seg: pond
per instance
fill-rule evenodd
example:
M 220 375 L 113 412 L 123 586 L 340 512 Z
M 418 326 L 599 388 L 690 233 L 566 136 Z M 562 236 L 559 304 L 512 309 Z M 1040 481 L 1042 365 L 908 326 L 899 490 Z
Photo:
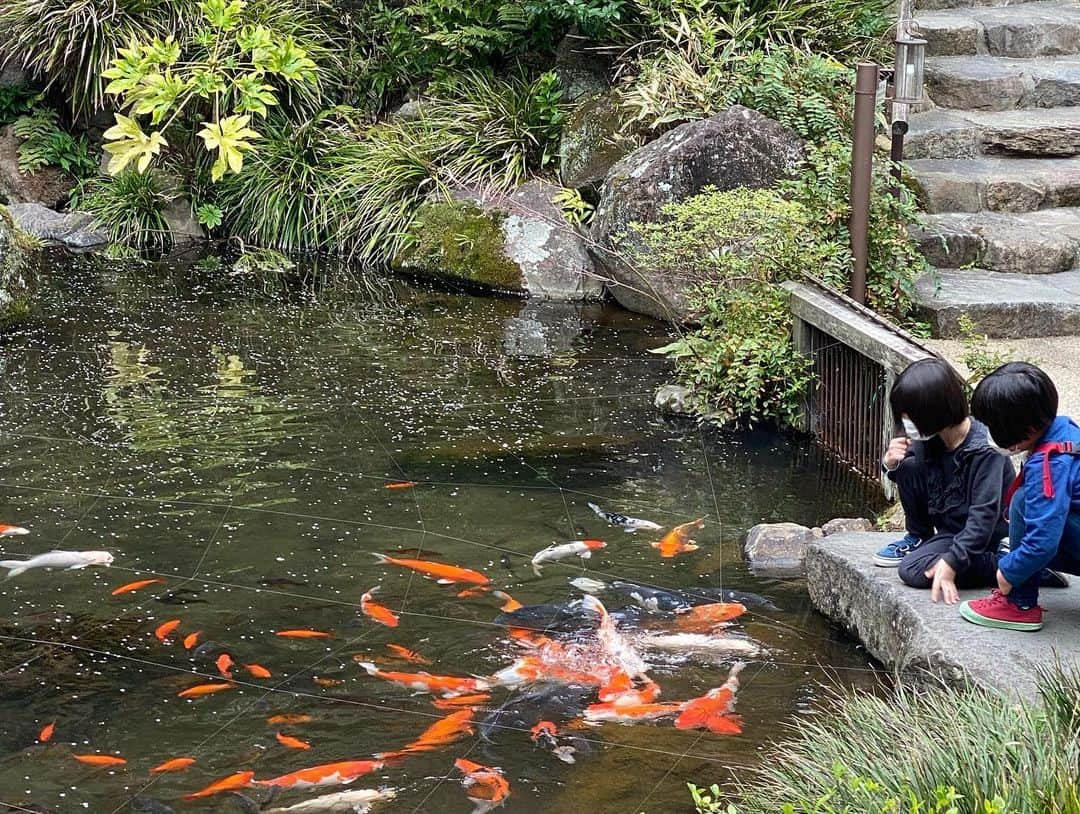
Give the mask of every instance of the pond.
M 368 675 L 356 662 L 371 661 L 383 670 L 488 677 L 521 655 L 498 618 L 501 600 L 488 593 L 465 596 L 414 571 L 377 562 L 375 552 L 478 569 L 521 604 L 568 603 L 582 596 L 569 580 L 583 576 L 674 588 L 722 588 L 761 594 L 730 630 L 761 648 L 747 658 L 736 708 L 744 723 L 738 737 L 674 728 L 671 721 L 580 726 L 581 705 L 557 695 L 530 711 L 536 688 L 498 689 L 474 714 L 477 725 L 500 705 L 512 714 L 450 745 L 409 757 L 363 777 L 349 788 L 394 787 L 398 797 L 379 810 L 469 812 L 454 758 L 502 768 L 511 785 L 507 812 L 669 812 L 689 810 L 685 781 L 723 782 L 756 766 L 763 745 L 784 734 L 799 716 L 816 714 L 824 682 L 872 686 L 879 680 L 869 657 L 811 612 L 800 581 L 755 578 L 741 562 L 740 539 L 753 523 L 789 519 L 809 524 L 877 509 L 874 490 L 800 439 L 768 432 L 720 432 L 656 413 L 651 392 L 671 376 L 668 363 L 647 351 L 670 340 L 663 326 L 610 306 L 541 304 L 434 290 L 387 278 L 354 275 L 321 291 L 267 297 L 209 284 L 190 264 L 114 262 L 55 254 L 41 284 L 39 314 L 5 338 L 0 406 L 0 522 L 27 527 L 29 535 L 0 538 L 4 558 L 20 559 L 53 549 L 110 551 L 113 565 L 70 571 L 30 570 L 0 585 L 0 801 L 34 811 L 242 811 L 231 794 L 186 803 L 181 797 L 227 775 L 250 769 L 260 779 L 400 748 L 449 711 L 434 708 L 431 697 Z M 668 650 L 644 653 L 665 700 L 690 699 L 724 683 L 731 653 Z M 663 532 L 624 533 L 593 514 L 589 502 L 669 527 L 704 516 L 696 551 L 665 560 L 652 545 Z M 570 557 L 534 573 L 528 560 L 543 547 L 585 537 L 609 543 L 589 560 Z M 526 725 L 544 712 L 577 747 L 573 765 L 532 743 Z M 227 651 L 237 664 L 229 691 L 185 700 L 177 693 L 218 677 L 216 659 Z M 377 600 L 400 615 L 399 627 L 384 627 L 359 611 L 361 595 L 378 585 Z M 76 762 L 73 754 L 123 755 L 126 765 L 99 767 Z M 196 759 L 185 771 L 150 775 L 149 769 L 177 756 Z M 388 643 L 418 651 L 433 665 L 419 668 L 393 655 Z M 284 638 L 283 628 L 330 632 L 331 638 Z M 610 591 L 599 596 L 613 612 L 633 601 Z M 114 597 L 116 587 L 144 579 L 163 580 Z M 278 732 L 311 744 L 305 752 L 278 743 Z M 273 805 L 290 805 L 315 794 L 286 791 Z M 645 614 L 635 624 L 664 628 L 671 620 Z M 173 619 L 180 625 L 160 642 L 154 631 Z M 310 717 L 302 723 L 268 723 L 279 715 Z M 263 665 L 272 676 L 260 679 L 242 668 Z M 52 740 L 39 744 L 39 731 L 53 721 Z

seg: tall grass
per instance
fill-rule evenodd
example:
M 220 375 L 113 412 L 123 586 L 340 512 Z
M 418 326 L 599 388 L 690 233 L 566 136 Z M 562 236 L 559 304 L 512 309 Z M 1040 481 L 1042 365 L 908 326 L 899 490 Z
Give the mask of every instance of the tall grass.
M 94 178 L 83 182 L 72 196 L 72 206 L 92 214 L 97 222 L 108 231 L 114 242 L 139 250 L 163 250 L 172 245 L 172 236 L 164 213 L 172 199 L 160 178 L 152 170 L 141 174 L 132 169 L 128 169 L 115 176 Z

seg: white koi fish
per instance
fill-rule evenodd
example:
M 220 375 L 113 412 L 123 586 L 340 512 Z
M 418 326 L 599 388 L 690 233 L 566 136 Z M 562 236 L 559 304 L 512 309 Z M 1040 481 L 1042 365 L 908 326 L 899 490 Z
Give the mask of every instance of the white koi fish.
M 367 814 L 375 804 L 393 799 L 397 792 L 393 787 L 375 790 L 370 789 L 347 791 L 325 795 L 298 803 L 287 807 L 275 808 L 263 812 L 263 814 Z
M 606 583 L 602 581 L 593 579 L 586 577 L 579 577 L 570 580 L 571 585 L 584 593 L 591 594 L 597 594 L 603 592 L 608 587 Z
M 114 561 L 113 555 L 105 551 L 91 551 L 79 552 L 54 550 L 25 560 L 0 560 L 0 567 L 10 569 L 6 578 L 10 579 L 34 568 L 76 570 L 95 565 L 108 566 Z
M 601 601 L 589 594 L 582 598 L 582 607 L 601 616 L 597 634 L 598 638 L 603 648 L 619 667 L 631 678 L 645 677 L 648 668 L 643 660 L 620 632 Z
M 707 653 L 724 653 L 751 656 L 760 653 L 760 647 L 752 641 L 745 638 L 717 634 L 687 633 L 663 634 L 658 633 L 646 635 L 637 640 L 638 644 L 646 649 L 672 651 L 693 651 Z
M 569 556 L 575 555 L 588 560 L 594 551 L 606 547 L 606 542 L 598 540 L 580 540 L 560 545 L 554 544 L 536 553 L 531 561 L 534 572 L 537 576 L 541 575 L 540 565 L 546 562 L 557 561 Z
M 621 514 L 604 511 L 597 505 L 593 503 L 587 503 L 588 507 L 593 510 L 596 515 L 609 524 L 615 526 L 623 527 L 626 532 L 631 533 L 641 530 L 659 530 L 663 527 L 651 521 L 629 517 Z

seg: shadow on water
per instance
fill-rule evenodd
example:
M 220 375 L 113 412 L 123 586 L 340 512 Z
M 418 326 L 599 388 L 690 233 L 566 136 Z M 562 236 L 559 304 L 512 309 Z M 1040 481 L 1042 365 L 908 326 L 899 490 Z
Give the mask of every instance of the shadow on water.
M 823 680 L 873 687 L 878 676 L 866 655 L 812 613 L 800 581 L 755 577 L 741 561 L 741 538 L 757 522 L 791 520 L 812 525 L 877 509 L 876 491 L 804 440 L 762 430 L 735 434 L 662 417 L 652 408 L 652 391 L 670 375 L 666 362 L 645 352 L 668 341 L 661 325 L 614 308 L 478 298 L 330 266 L 302 266 L 295 285 L 233 279 L 207 261 L 115 262 L 57 254 L 41 286 L 41 308 L 31 322 L 3 339 L 1 521 L 28 526 L 31 536 L 0 539 L 4 558 L 20 558 L 51 549 L 108 549 L 117 556 L 113 568 L 60 573 L 32 571 L 0 585 L 0 800 L 61 811 L 122 811 L 141 792 L 181 809 L 180 796 L 227 774 L 249 768 L 261 777 L 386 750 L 413 739 L 438 713 L 427 699 L 370 678 L 355 665 L 356 658 L 403 669 L 384 646 L 395 642 L 423 652 L 438 673 L 489 675 L 514 658 L 492 596 L 458 598 L 456 590 L 377 563 L 371 552 L 407 552 L 482 570 L 523 603 L 568 602 L 580 594 L 568 582 L 578 576 L 675 588 L 723 587 L 764 595 L 735 626 L 764 648 L 746 667 L 738 705 L 745 733 L 727 738 L 654 725 L 607 724 L 582 731 L 589 755 L 567 766 L 512 728 L 388 768 L 367 783 L 400 788 L 394 811 L 470 810 L 455 777 L 446 783 L 451 757 L 463 754 L 505 769 L 514 789 L 509 812 L 687 810 L 684 780 L 723 781 L 756 765 L 761 747 L 801 716 L 815 714 Z M 666 699 L 692 698 L 723 681 L 731 662 L 724 654 L 673 651 L 648 657 Z M 668 526 L 705 516 L 697 553 L 660 560 L 649 532 L 630 535 L 605 526 L 586 505 L 591 502 Z M 230 691 L 186 702 L 176 692 L 216 675 L 215 658 L 227 650 L 240 664 L 259 663 L 274 672 L 271 680 L 244 678 Z M 528 565 L 532 554 L 551 543 L 599 535 L 610 544 L 597 558 L 549 564 L 538 577 Z M 398 629 L 379 627 L 358 613 L 359 595 L 378 584 L 382 603 L 402 613 Z M 284 729 L 314 744 L 307 754 L 282 748 L 266 718 L 282 712 L 309 715 L 312 721 Z M 72 753 L 122 753 L 130 763 L 121 769 L 93 769 L 73 762 Z M 148 767 L 183 754 L 198 761 L 185 773 L 150 778 Z M 283 639 L 272 634 L 285 627 L 332 632 L 328 640 Z M 166 581 L 130 594 L 109 595 L 120 584 L 151 576 Z M 153 630 L 170 618 L 181 620 L 178 636 L 159 643 Z M 40 728 L 55 719 L 57 733 L 48 745 L 35 743 Z M 198 631 L 199 643 L 186 651 L 179 638 Z

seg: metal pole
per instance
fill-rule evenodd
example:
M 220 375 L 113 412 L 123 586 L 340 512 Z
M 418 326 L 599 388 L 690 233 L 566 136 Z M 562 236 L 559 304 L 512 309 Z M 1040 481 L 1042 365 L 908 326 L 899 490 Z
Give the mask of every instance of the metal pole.
M 865 303 L 868 250 L 869 212 L 872 180 L 872 165 L 874 142 L 875 108 L 879 69 L 877 63 L 861 62 L 857 65 L 855 96 L 853 144 L 852 148 L 849 231 L 854 262 L 850 291 L 850 296 L 861 305 Z
M 900 198 L 902 177 L 901 164 L 903 156 L 904 137 L 908 130 L 908 122 L 903 120 L 897 120 L 892 122 L 891 131 L 892 137 L 891 141 L 890 158 L 892 165 L 890 171 L 893 181 L 890 191 L 894 198 Z

